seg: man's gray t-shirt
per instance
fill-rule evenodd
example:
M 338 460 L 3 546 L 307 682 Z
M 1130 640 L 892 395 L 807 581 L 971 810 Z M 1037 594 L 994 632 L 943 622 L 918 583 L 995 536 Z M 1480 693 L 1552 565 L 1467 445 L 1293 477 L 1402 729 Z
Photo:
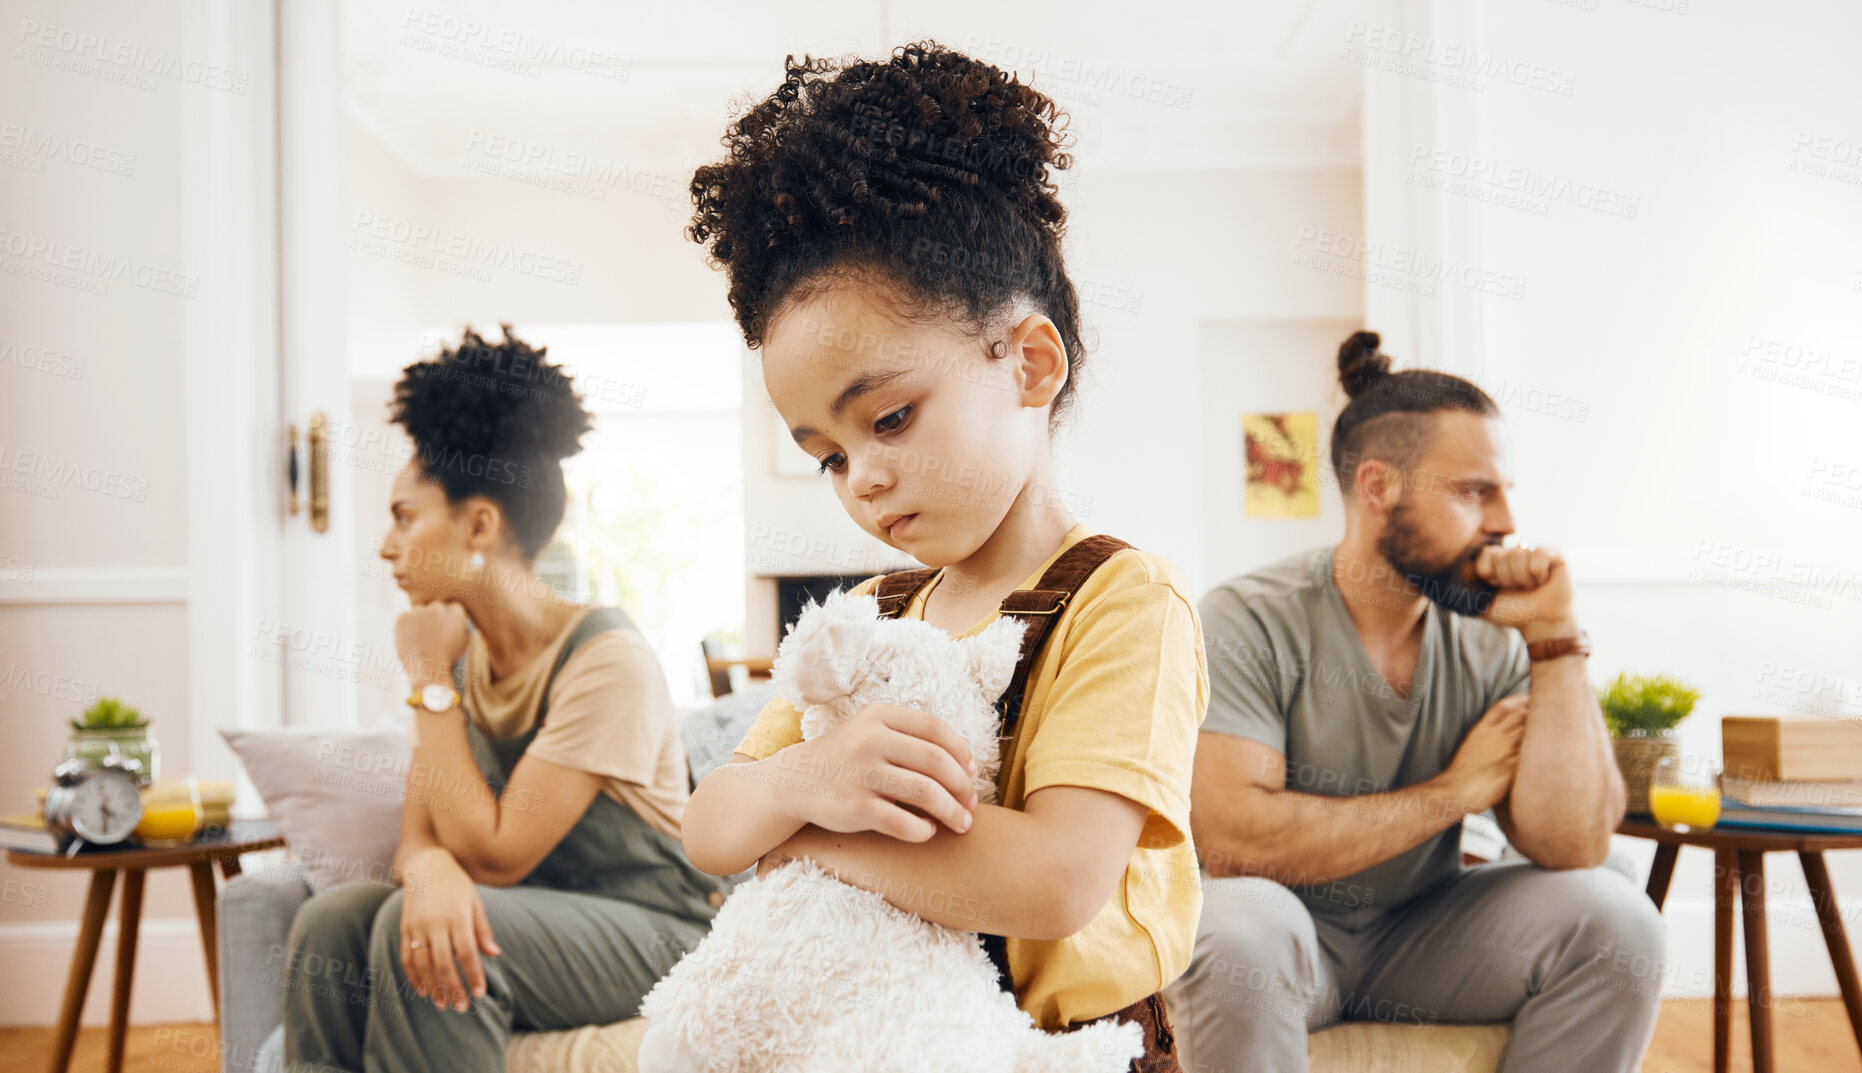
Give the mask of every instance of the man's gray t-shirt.
M 1332 577 L 1333 547 L 1300 554 L 1221 584 L 1198 603 L 1206 644 L 1211 697 L 1202 730 L 1234 734 L 1274 748 L 1286 757 L 1288 791 L 1339 797 L 1383 792 L 1424 782 L 1446 770 L 1465 735 L 1497 700 L 1528 690 L 1529 659 L 1518 632 L 1427 605 L 1419 656 L 1408 699 L 1399 697 L 1371 664 Z M 1364 922 L 1399 906 L 1460 869 L 1459 822 L 1400 855 L 1335 882 L 1294 889 L 1310 910 L 1346 925 Z

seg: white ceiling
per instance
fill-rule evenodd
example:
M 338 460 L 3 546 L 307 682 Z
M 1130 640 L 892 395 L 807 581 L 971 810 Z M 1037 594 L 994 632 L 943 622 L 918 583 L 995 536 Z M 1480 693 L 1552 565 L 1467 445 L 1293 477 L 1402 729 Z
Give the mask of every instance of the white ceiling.
M 688 5 L 587 0 L 448 0 L 442 7 L 344 0 L 342 10 L 345 111 L 418 173 L 456 176 L 474 131 L 590 156 L 631 169 L 679 175 L 718 153 L 718 138 L 731 116 L 778 84 L 784 54 L 876 56 L 925 35 L 1010 69 L 1056 97 L 1072 116 L 1077 164 L 1081 169 L 1355 166 L 1359 156 L 1359 72 L 1344 56 L 1346 33 L 1360 0 L 1256 0 L 1132 5 L 1124 0 L 1074 0 L 1068 3 L 949 0 L 912 8 L 851 0 L 819 0 L 808 7 L 723 0 Z M 1112 71 L 1118 87 L 1152 86 L 1189 106 L 1178 107 L 1111 89 L 1092 72 Z M 611 57 L 594 64 L 621 77 L 580 69 L 584 49 Z M 499 70 L 499 61 L 519 64 L 521 71 Z

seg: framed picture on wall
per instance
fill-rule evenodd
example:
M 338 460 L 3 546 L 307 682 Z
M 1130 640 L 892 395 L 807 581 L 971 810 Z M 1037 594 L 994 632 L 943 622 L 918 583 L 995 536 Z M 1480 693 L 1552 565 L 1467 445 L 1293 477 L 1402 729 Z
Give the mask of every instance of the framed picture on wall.
M 1317 440 L 1317 420 L 1314 412 L 1243 415 L 1244 483 L 1244 511 L 1247 518 L 1313 518 L 1319 516 Z

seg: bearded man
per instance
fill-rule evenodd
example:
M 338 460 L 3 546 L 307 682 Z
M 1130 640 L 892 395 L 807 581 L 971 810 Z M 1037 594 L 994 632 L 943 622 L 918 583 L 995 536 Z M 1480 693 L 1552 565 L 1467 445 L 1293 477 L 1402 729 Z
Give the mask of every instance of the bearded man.
M 1191 829 L 1204 871 L 1204 905 L 1192 967 L 1168 992 L 1189 1072 L 1304 1073 L 1307 1031 L 1342 1020 L 1512 1024 L 1504 1073 L 1636 1071 L 1656 1024 L 1665 933 L 1661 918 L 1618 861 L 1604 864 L 1626 797 L 1585 665 L 1589 644 L 1574 615 L 1571 570 L 1555 550 L 1505 544 L 1514 530 L 1499 408 L 1477 385 L 1440 371 L 1392 371 L 1374 333 L 1358 332 L 1340 348 L 1340 376 L 1350 400 L 1334 426 L 1330 459 L 1347 507 L 1343 540 L 1222 583 L 1200 601 L 1212 695 L 1193 770 Z M 1517 853 L 1497 862 L 1465 867 L 1458 846 L 1463 818 L 1490 810 Z

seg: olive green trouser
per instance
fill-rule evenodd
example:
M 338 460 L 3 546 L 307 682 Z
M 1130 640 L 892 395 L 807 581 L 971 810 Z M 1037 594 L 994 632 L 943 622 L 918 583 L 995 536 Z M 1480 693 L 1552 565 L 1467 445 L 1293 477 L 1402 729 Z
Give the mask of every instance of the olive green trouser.
M 463 1013 L 440 1009 L 414 991 L 399 958 L 402 890 L 384 885 L 357 882 L 321 893 L 302 905 L 294 920 L 283 970 L 287 975 L 284 1046 L 287 1070 L 389 1073 L 428 1069 L 459 1073 L 504 1070 L 506 1044 L 514 1031 L 562 1029 L 620 1021 L 637 1015 L 641 998 L 667 970 L 706 935 L 706 925 L 616 899 L 535 887 L 478 887 L 500 956 L 481 956 L 488 992 Z

